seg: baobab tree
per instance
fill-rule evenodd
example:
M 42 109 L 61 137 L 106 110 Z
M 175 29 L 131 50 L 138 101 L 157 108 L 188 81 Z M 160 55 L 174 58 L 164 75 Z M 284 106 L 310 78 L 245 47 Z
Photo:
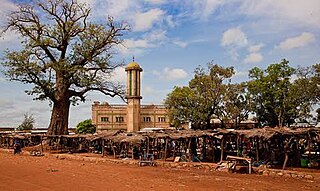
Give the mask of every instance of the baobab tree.
M 22 39 L 22 48 L 17 51 L 6 50 L 2 64 L 5 69 L 4 74 L 11 80 L 34 85 L 31 90 L 25 91 L 29 95 L 33 95 L 35 100 L 49 100 L 52 105 L 52 109 L 51 118 L 48 131 L 48 135 L 53 135 L 68 134 L 68 118 L 70 105 L 79 101 L 85 101 L 86 95 L 89 91 L 98 91 L 104 94 L 112 97 L 117 96 L 123 97 L 124 93 L 123 85 L 110 80 L 111 75 L 115 68 L 119 67 L 122 64 L 116 64 L 111 61 L 114 52 L 114 47 L 122 42 L 121 37 L 128 29 L 127 25 L 115 22 L 112 17 L 107 18 L 105 23 L 98 24 L 89 19 L 91 10 L 87 5 L 81 3 L 76 0 L 40 0 L 30 5 L 20 4 L 15 11 L 11 12 L 8 16 L 6 27 L 4 32 L 13 31 L 21 35 Z

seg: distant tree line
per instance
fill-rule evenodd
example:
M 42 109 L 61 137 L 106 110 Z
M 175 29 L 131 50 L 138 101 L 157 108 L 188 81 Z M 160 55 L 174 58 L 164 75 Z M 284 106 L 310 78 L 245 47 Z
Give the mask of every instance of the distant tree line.
M 195 69 L 193 79 L 190 80 L 188 86 L 180 87 L 176 86 L 171 93 L 170 92 L 165 100 L 166 107 L 170 110 L 169 115 L 174 126 L 179 126 L 179 124 L 191 122 L 193 128 L 198 129 L 206 129 L 210 128 L 210 119 L 219 119 L 224 127 L 224 122 L 232 122 L 237 128 L 241 121 L 248 119 L 249 115 L 254 116 L 258 122 L 260 126 L 272 126 L 270 127 L 289 125 L 297 121 L 320 121 L 320 109 L 316 110 L 318 116 L 313 116 L 312 114 L 320 99 L 320 64 L 315 64 L 311 66 L 294 68 L 290 66 L 288 61 L 284 59 L 279 63 L 271 64 L 265 69 L 255 67 L 249 70 L 249 81 L 240 83 L 232 83 L 231 79 L 235 72 L 233 67 L 224 67 L 211 63 L 207 64 L 207 68 L 199 67 Z

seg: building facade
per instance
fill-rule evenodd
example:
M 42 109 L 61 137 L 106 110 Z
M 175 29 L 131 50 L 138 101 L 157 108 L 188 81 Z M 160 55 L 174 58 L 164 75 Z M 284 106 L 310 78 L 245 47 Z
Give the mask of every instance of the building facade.
M 126 93 L 127 104 L 119 105 L 114 105 L 104 102 L 102 103 L 95 101 L 92 106 L 92 122 L 96 125 L 97 131 L 110 130 L 125 130 L 129 132 L 135 132 L 140 130 L 144 128 L 169 128 L 170 124 L 168 115 L 167 114 L 167 110 L 164 105 L 141 105 L 140 101 L 142 100 L 141 91 L 141 72 L 143 71 L 139 64 L 135 62 L 131 62 L 126 66 L 125 70 L 127 74 Z

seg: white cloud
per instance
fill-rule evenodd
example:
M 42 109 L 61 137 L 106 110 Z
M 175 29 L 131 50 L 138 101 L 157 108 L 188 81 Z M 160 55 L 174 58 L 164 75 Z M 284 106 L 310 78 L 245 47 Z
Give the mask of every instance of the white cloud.
M 170 81 L 176 80 L 183 79 L 187 77 L 187 72 L 185 70 L 176 68 L 170 69 L 172 68 L 165 67 L 162 72 L 157 71 L 153 71 L 153 74 L 158 75 L 160 79 Z
M 312 33 L 304 32 L 300 35 L 295 37 L 289 38 L 288 38 L 279 44 L 278 48 L 285 50 L 291 49 L 293 48 L 302 47 L 307 45 L 315 41 L 315 37 Z
M 124 46 L 120 45 L 119 48 L 120 52 L 124 55 L 130 54 L 133 55 L 138 55 L 143 53 L 146 49 L 151 48 L 157 47 L 159 46 L 168 40 L 167 36 L 166 35 L 166 31 L 164 30 L 154 30 L 154 31 L 147 33 L 140 39 L 125 39 L 123 45 Z
M 165 19 L 165 20 L 168 25 L 168 26 L 172 28 L 176 26 L 176 23 L 175 23 L 172 15 L 167 15 Z
M 278 1 L 270 0 L 265 0 L 261 1 L 253 0 L 246 0 L 244 1 L 240 0 L 241 4 L 240 9 L 243 14 L 257 16 L 261 16 L 276 20 L 281 20 L 291 22 L 297 25 L 304 25 L 311 26 L 319 28 L 320 18 L 320 0 L 295 0 L 294 2 L 291 0 L 276 0 Z
M 229 46 L 242 47 L 247 45 L 248 43 L 247 37 L 245 33 L 239 28 L 232 28 L 230 29 L 229 29 L 223 33 L 223 36 L 221 41 L 221 45 L 225 47 L 225 46 Z
M 265 44 L 259 43 L 261 44 L 252 45 L 248 47 L 248 51 L 252 53 L 255 52 L 259 52 L 264 45 Z
M 161 42 L 165 40 L 167 40 L 167 35 L 166 37 L 167 31 L 165 30 L 155 30 L 149 33 L 146 33 L 144 36 L 144 38 L 151 42 Z
M 83 3 L 91 7 L 95 7 L 94 6 L 96 2 L 96 0 L 78 0 L 78 2 Z
M 156 8 L 157 9 L 152 9 L 146 12 L 139 12 L 135 14 L 134 19 L 134 23 L 133 30 L 136 31 L 145 31 L 149 29 L 153 26 L 155 22 L 163 20 L 163 18 L 165 14 L 165 12 L 160 9 Z
M 166 0 L 144 0 L 147 2 L 151 4 L 157 4 L 157 5 L 166 3 L 168 1 Z
M 0 23 L 1 23 L 5 22 L 7 17 L 6 16 L 9 12 L 14 10 L 16 9 L 16 5 L 10 1 L 8 0 L 1 0 L 0 13 Z
M 28 96 L 22 92 L 16 92 L 16 90 L 13 94 L 13 90 L 9 90 L 3 95 L 6 99 L 6 100 L 2 102 L 0 100 L 1 112 L 0 119 L 1 123 L 0 125 L 3 126 L 17 127 L 23 120 L 23 114 L 28 113 L 33 115 L 35 119 L 35 123 L 36 127 L 45 127 L 48 125 L 49 121 L 50 111 L 50 107 L 48 106 L 48 102 L 33 101 L 31 96 Z
M 173 43 L 182 48 L 183 48 L 187 47 L 188 43 L 186 42 L 185 42 L 178 40 L 174 40 Z
M 237 78 L 241 77 L 245 77 L 248 76 L 249 72 L 247 71 L 236 71 L 234 76 L 232 77 L 239 77 Z
M 6 33 L 0 34 L 0 51 L 4 51 L 3 50 L 8 48 L 11 49 L 15 49 L 20 48 L 21 44 L 22 38 L 19 34 L 13 31 L 8 30 Z
M 104 16 L 112 16 L 118 20 L 119 19 L 127 20 L 128 18 L 129 17 L 133 15 L 134 11 L 137 11 L 138 7 L 135 1 L 129 0 L 106 0 L 108 1 L 102 0 L 95 0 L 94 6 L 95 5 L 94 9 L 94 13 L 97 14 L 101 14 Z
M 254 63 L 261 62 L 263 59 L 263 55 L 262 57 L 261 53 L 250 53 L 249 56 L 248 54 L 244 60 L 244 63 Z
M 115 69 L 112 74 L 112 81 L 119 82 L 125 84 L 126 84 L 126 73 L 124 67 L 119 67 Z
M 146 86 L 148 85 L 144 86 L 142 89 L 142 93 L 144 96 L 147 95 L 153 94 L 155 90 L 150 86 Z
M 224 32 L 221 41 L 221 45 L 227 49 L 233 60 L 238 60 L 239 55 L 238 53 L 238 49 L 242 48 L 248 45 L 248 40 L 246 34 L 239 28 L 230 28 Z
M 124 45 L 129 48 L 147 48 L 152 46 L 151 43 L 150 45 L 146 39 L 131 40 L 133 39 L 127 39 L 124 41 Z
M 200 18 L 200 19 L 204 20 L 208 19 L 208 18 L 219 6 L 224 4 L 227 1 L 221 0 L 193 0 L 195 1 L 191 1 L 191 5 L 193 9 L 193 15 Z M 183 3 L 185 4 L 184 0 Z
M 8 48 L 12 48 L 17 46 L 21 39 L 19 38 L 20 36 L 16 33 L 12 31 L 8 31 L 5 33 L 1 33 L 1 32 L 3 29 L 4 28 L 0 28 L 0 51 L 1 53 L 4 49 Z M 17 8 L 15 4 L 8 0 L 3 0 L 1 1 L 0 12 L 0 25 L 1 27 L 7 25 L 5 24 L 7 21 L 7 16 L 10 12 L 15 10 Z

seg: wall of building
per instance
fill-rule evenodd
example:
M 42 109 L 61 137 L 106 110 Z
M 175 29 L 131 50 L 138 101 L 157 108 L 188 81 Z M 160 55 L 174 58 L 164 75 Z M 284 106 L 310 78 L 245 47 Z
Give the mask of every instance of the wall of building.
M 99 102 L 95 102 L 92 106 L 92 120 L 93 124 L 95 124 L 97 128 L 97 131 L 110 130 L 127 130 L 127 110 L 126 105 L 109 105 L 108 103 L 104 103 L 100 104 Z
M 170 127 L 169 118 L 167 115 L 167 109 L 162 105 L 143 105 L 141 106 L 140 115 L 140 129 L 145 128 L 155 127 L 162 128 L 166 128 Z
M 92 122 L 97 126 L 97 131 L 110 130 L 127 130 L 127 125 L 128 121 L 127 116 L 127 105 L 112 105 L 105 103 L 94 102 L 92 106 Z M 167 115 L 167 109 L 162 105 L 141 105 L 140 112 L 140 127 L 139 129 L 152 127 L 169 128 L 170 126 L 169 118 Z

